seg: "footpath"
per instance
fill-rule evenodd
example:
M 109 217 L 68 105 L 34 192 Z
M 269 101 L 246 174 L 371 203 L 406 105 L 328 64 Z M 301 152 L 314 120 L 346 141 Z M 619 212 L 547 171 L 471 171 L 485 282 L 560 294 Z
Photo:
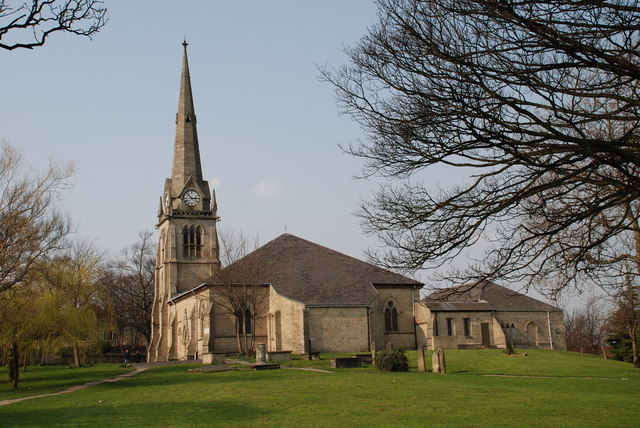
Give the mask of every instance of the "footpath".
M 36 395 L 4 400 L 0 400 L 0 406 L 11 404 L 31 399 L 65 394 L 106 383 L 116 382 L 140 373 L 148 369 L 152 364 L 141 363 L 139 364 L 131 364 L 136 370 L 123 374 L 119 375 L 114 378 L 90 382 L 79 385 L 75 385 L 61 391 Z
M 89 382 L 84 384 L 72 386 L 64 390 L 56 392 L 35 395 L 5 400 L 0 400 L 0 406 L 3 406 L 27 400 L 44 397 L 66 394 L 102 384 L 116 382 L 138 374 L 146 370 L 151 367 L 170 364 L 193 363 L 198 361 L 191 360 L 186 361 L 176 361 L 148 364 L 150 363 L 137 363 L 131 364 L 135 369 L 130 372 L 116 376 L 115 378 Z M 307 368 L 284 367 L 288 369 L 295 369 L 327 373 L 333 373 L 333 372 L 319 369 Z M 240 360 L 227 360 L 227 363 L 245 364 L 249 365 L 253 364 Z

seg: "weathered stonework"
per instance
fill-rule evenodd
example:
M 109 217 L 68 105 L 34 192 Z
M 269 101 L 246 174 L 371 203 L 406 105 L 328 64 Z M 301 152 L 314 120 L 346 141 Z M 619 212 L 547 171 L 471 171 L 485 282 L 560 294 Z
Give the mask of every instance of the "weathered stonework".
M 566 350 L 565 333 L 562 310 L 491 283 L 491 290 L 495 293 L 494 301 L 468 299 L 466 302 L 454 295 L 451 299 L 457 299 L 455 303 L 439 302 L 430 305 L 424 301 L 417 303 L 415 307 L 418 343 L 432 350 L 439 348 L 448 349 L 480 348 L 487 347 L 505 348 L 510 340 L 514 347 Z M 465 321 L 467 325 L 469 335 L 465 333 Z M 474 310 L 462 310 L 471 306 Z
M 495 308 L 479 297 L 468 306 L 458 301 L 442 306 L 419 301 L 422 283 L 364 262 L 289 234 L 281 235 L 244 258 L 257 266 L 255 278 L 247 282 L 233 279 L 233 265 L 221 268 L 216 224 L 218 220 L 216 198 L 202 174 L 194 108 L 185 42 L 171 179 L 166 179 L 158 213 L 158 241 L 151 341 L 148 354 L 149 362 L 200 358 L 210 364 L 221 359 L 224 353 L 238 353 L 239 341 L 248 352 L 255 351 L 256 344 L 264 344 L 274 358 L 287 358 L 286 350 L 298 354 L 315 355 L 320 352 L 370 352 L 375 349 L 405 348 L 412 349 L 423 345 L 431 349 L 505 347 L 508 341 L 519 347 L 564 349 L 564 330 L 561 310 L 539 302 L 528 307 Z M 224 302 L 229 287 L 252 287 L 254 301 L 239 312 Z M 250 331 L 246 330 L 246 320 L 237 324 L 236 317 L 244 311 L 250 311 Z

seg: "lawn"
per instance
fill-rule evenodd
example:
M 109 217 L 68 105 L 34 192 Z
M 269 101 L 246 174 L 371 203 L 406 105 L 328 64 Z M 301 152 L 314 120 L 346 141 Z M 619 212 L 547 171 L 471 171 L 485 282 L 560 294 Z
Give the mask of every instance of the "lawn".
M 640 372 L 628 364 L 565 352 L 528 351 L 528 356 L 509 357 L 498 350 L 446 351 L 448 375 L 415 372 L 416 353 L 408 352 L 414 367 L 410 373 L 382 373 L 371 367 L 337 370 L 331 373 L 286 369 L 263 371 L 241 370 L 217 373 L 186 372 L 191 365 L 170 365 L 152 368 L 131 378 L 60 396 L 40 398 L 0 407 L 0 426 L 249 426 L 300 426 L 304 427 L 379 426 L 568 426 L 631 427 L 640 426 L 640 411 L 637 404 L 640 393 Z M 323 360 L 314 362 L 292 361 L 290 365 L 328 368 L 330 355 L 323 354 Z M 500 377 L 487 374 L 542 377 Z
M 133 370 L 133 368 L 124 368 L 117 364 L 101 364 L 90 367 L 76 368 L 70 368 L 55 366 L 39 367 L 41 366 L 29 367 L 26 372 L 20 371 L 19 390 L 13 390 L 10 383 L 6 382 L 0 383 L 0 400 L 11 399 L 34 395 L 60 391 L 68 388 L 72 386 L 105 379 L 110 379 Z M 0 367 L 0 379 L 4 380 L 8 378 L 8 374 L 7 367 Z

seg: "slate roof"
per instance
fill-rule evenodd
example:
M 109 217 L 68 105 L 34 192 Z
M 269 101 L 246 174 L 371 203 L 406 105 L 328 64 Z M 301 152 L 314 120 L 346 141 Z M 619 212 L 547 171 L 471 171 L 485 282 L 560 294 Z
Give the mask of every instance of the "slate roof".
M 425 297 L 423 301 L 431 311 L 561 311 L 561 309 L 488 281 L 469 284 L 439 290 Z
M 246 257 L 257 257 L 259 269 L 259 282 L 270 283 L 278 293 L 311 306 L 369 306 L 378 294 L 374 285 L 391 285 L 415 287 L 422 287 L 423 283 L 362 261 L 290 234 L 285 233 L 256 250 Z M 208 282 L 212 283 L 219 282 L 218 278 L 214 276 Z

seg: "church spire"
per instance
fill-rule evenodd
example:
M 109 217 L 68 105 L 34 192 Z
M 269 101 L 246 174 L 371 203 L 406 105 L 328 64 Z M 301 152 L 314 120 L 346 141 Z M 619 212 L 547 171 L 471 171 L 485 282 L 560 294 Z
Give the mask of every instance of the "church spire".
M 187 52 L 187 44 L 186 39 L 182 44 L 184 48 L 178 109 L 176 117 L 176 132 L 172 170 L 172 195 L 178 195 L 191 176 L 199 183 L 203 182 L 196 125 L 196 118 L 191 86 Z

